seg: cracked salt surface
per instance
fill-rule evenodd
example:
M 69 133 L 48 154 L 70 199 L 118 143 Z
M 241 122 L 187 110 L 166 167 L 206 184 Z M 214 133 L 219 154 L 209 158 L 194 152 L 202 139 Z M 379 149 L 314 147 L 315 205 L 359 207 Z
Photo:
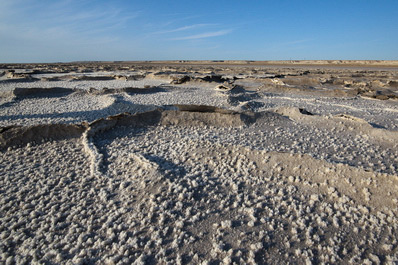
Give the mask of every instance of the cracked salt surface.
M 256 119 L 244 124 L 241 114 L 208 112 L 162 111 L 155 115 L 144 114 L 128 124 L 128 116 L 118 116 L 88 124 L 84 133 L 78 138 L 56 140 L 31 136 L 36 141 L 23 145 L 11 145 L 0 153 L 0 262 L 7 264 L 41 263 L 60 264 L 237 264 L 291 263 L 392 264 L 397 262 L 398 150 L 393 111 L 383 110 L 383 105 L 395 111 L 396 107 L 392 102 L 373 101 L 357 98 L 350 100 L 281 94 L 279 99 L 256 92 L 261 96 L 250 100 L 251 91 L 243 97 L 216 92 L 205 86 L 191 85 L 170 87 L 161 92 L 142 94 L 124 92 L 98 95 L 75 93 L 62 97 L 24 98 L 1 105 L 1 126 L 53 123 L 72 123 L 89 122 L 122 112 L 139 113 L 153 110 L 162 105 L 183 104 L 202 104 L 241 110 L 241 102 L 236 103 L 235 98 L 266 103 L 264 107 L 255 107 Z M 331 116 L 342 112 L 353 116 Z M 304 108 L 315 115 L 311 115 L 296 108 Z M 155 116 L 160 121 L 151 121 Z
M 17 124 L 30 125 L 48 123 L 76 123 L 84 121 L 90 122 L 100 118 L 118 114 L 124 112 L 135 113 L 154 109 L 160 106 L 178 104 L 208 105 L 221 107 L 226 106 L 226 98 L 217 94 L 212 90 L 207 89 L 177 88 L 162 92 L 140 94 L 128 93 L 117 93 L 109 95 L 98 95 L 75 93 L 61 97 L 27 98 L 19 100 L 15 100 L 5 103 L 0 110 L 0 126 L 19 125 Z
M 388 201 L 396 197 L 396 189 L 389 189 L 391 196 L 383 199 L 384 206 L 379 208 L 371 199 L 367 204 L 366 197 L 373 195 L 351 194 L 333 182 L 343 180 L 342 173 L 355 182 L 355 177 L 370 178 L 370 184 L 362 184 L 371 189 L 377 189 L 372 182 L 377 182 L 380 190 L 385 183 L 398 183 L 387 175 L 377 179 L 370 173 L 344 166 L 338 167 L 319 160 L 298 161 L 299 156 L 261 151 L 223 143 L 214 143 L 204 139 L 214 139 L 216 135 L 231 134 L 231 130 L 223 128 L 192 128 L 170 127 L 140 128 L 117 127 L 92 139 L 105 158 L 102 171 L 107 173 L 107 179 L 90 176 L 86 156 L 78 140 L 53 142 L 21 148 L 13 148 L 3 155 L 1 163 L 8 172 L 12 170 L 15 174 L 2 178 L 2 223 L 1 229 L 3 260 L 13 260 L 18 263 L 37 261 L 55 263 L 110 263 L 128 264 L 132 262 L 167 263 L 234 262 L 238 263 L 293 262 L 348 262 L 359 263 L 377 259 L 387 261 L 396 259 L 396 210 L 383 209 Z M 328 176 L 326 179 L 313 177 L 314 170 L 321 170 L 316 174 Z
M 31 88 L 50 88 L 59 87 L 72 89 L 76 89 L 87 90 L 91 88 L 98 88 L 98 86 L 103 87 L 118 89 L 128 87 L 160 86 L 168 80 L 162 80 L 144 79 L 142 80 L 120 81 L 119 80 L 101 81 L 86 81 L 82 80 L 76 81 L 54 81 L 20 82 L 0 82 L 0 92 L 11 91 L 16 87 Z

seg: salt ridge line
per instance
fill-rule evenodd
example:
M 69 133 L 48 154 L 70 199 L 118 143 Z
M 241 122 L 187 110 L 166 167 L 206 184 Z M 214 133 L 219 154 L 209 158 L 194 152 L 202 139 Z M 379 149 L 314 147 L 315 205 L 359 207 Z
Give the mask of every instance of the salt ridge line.
M 90 175 L 93 177 L 105 177 L 105 175 L 101 172 L 100 168 L 102 163 L 103 157 L 103 155 L 99 153 L 99 152 L 92 140 L 90 136 L 88 136 L 90 133 L 90 128 L 88 128 L 83 134 L 81 138 L 81 141 L 83 145 L 85 153 L 89 156 L 90 160 Z
M 187 126 L 204 124 L 225 127 L 238 127 L 257 123 L 255 121 L 270 112 L 289 117 L 290 119 L 303 121 L 310 124 L 319 121 L 327 122 L 331 126 L 354 126 L 362 132 L 370 136 L 389 142 L 398 140 L 398 132 L 380 128 L 375 128 L 363 119 L 355 117 L 351 115 L 341 114 L 330 117 L 317 115 L 306 115 L 307 111 L 295 108 L 278 108 L 273 111 L 268 111 L 256 113 L 250 112 L 237 112 L 210 106 L 190 105 L 173 105 L 163 107 L 176 110 L 170 110 L 160 109 L 144 112 L 132 114 L 128 113 L 123 113 L 98 119 L 88 124 L 84 122 L 80 124 L 50 124 L 27 126 L 9 126 L 0 128 L 0 147 L 5 148 L 16 145 L 40 142 L 48 140 L 56 140 L 70 137 L 74 138 L 82 136 L 85 131 L 85 139 L 95 136 L 98 132 L 102 132 L 110 129 L 117 125 L 141 127 L 160 125 L 176 125 Z M 85 144 L 88 149 L 88 142 Z
M 316 98 L 311 99 L 301 98 L 295 98 L 284 96 L 273 96 L 269 97 L 264 97 L 264 99 L 274 98 L 275 97 L 279 99 L 283 99 L 293 101 L 299 101 L 318 107 L 319 105 L 319 99 L 314 99 Z M 356 107 L 349 105 L 327 102 L 328 105 L 333 106 L 345 108 L 357 111 L 363 111 L 367 109 L 363 107 Z M 375 108 L 381 111 L 392 112 L 398 112 L 398 109 L 387 108 L 383 108 L 379 107 L 380 108 Z M 381 101 L 379 100 L 366 97 L 361 97 L 361 99 L 370 100 L 374 101 L 378 103 Z M 313 103 L 313 102 L 317 102 L 318 103 Z
M 95 136 L 106 131 L 110 130 L 119 125 L 123 126 L 144 127 L 154 125 L 161 125 L 168 126 L 172 125 L 183 126 L 190 126 L 194 125 L 199 126 L 203 124 L 217 126 L 238 127 L 247 125 L 251 123 L 255 123 L 256 118 L 262 117 L 261 112 L 251 117 L 247 114 L 230 111 L 208 106 L 195 106 L 175 105 L 180 111 L 166 110 L 158 110 L 131 115 L 127 113 L 107 117 L 106 119 L 100 119 L 88 124 L 76 125 L 62 125 L 56 124 L 44 125 L 22 128 L 4 128 L 1 137 L 3 147 L 38 142 L 68 138 L 75 138 L 81 136 L 81 141 L 84 147 L 84 150 L 90 159 L 90 171 L 92 176 L 101 177 L 107 177 L 106 171 L 102 170 L 104 156 L 97 148 L 95 144 Z M 374 128 L 365 121 L 361 119 L 349 116 L 335 117 L 331 119 L 322 119 L 304 114 L 299 110 L 292 108 L 281 108 L 276 113 L 282 114 L 294 119 L 304 120 L 305 123 L 322 122 L 332 123 L 331 126 L 338 125 L 339 121 L 343 121 L 342 126 L 352 126 L 374 139 L 379 141 L 388 142 L 395 141 L 398 137 L 397 133 L 382 129 Z M 41 130 L 45 130 L 43 135 Z
M 199 106 L 187 106 L 185 110 L 179 111 L 176 105 L 174 110 L 169 110 L 159 109 L 135 114 L 123 113 L 98 119 L 88 124 L 85 122 L 78 124 L 50 124 L 27 126 L 9 126 L 0 128 L 0 148 L 6 148 L 16 145 L 24 145 L 28 143 L 37 143 L 50 140 L 58 140 L 68 138 L 76 138 L 81 136 L 86 131 L 86 137 L 92 137 L 99 132 L 103 132 L 117 125 L 141 127 L 159 125 L 186 125 L 190 122 L 213 125 L 224 126 L 242 126 L 248 123 L 254 122 L 253 117 L 249 114 L 233 112 L 225 110 L 223 111 L 215 107 Z M 211 116 L 223 117 L 228 116 L 231 117 L 218 120 Z M 205 111 L 199 109 L 208 107 Z M 181 107 L 184 105 L 177 105 Z

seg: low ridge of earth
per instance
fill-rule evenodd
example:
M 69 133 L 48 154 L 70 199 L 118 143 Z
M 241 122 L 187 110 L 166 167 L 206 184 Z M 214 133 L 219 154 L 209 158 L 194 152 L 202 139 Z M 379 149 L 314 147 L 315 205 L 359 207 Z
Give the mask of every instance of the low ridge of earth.
M 0 264 L 386 264 L 398 264 L 398 69 L 394 62 L 350 61 L 258 62 L 207 61 L 203 62 L 82 62 L 59 64 L 1 64 L 0 72 Z

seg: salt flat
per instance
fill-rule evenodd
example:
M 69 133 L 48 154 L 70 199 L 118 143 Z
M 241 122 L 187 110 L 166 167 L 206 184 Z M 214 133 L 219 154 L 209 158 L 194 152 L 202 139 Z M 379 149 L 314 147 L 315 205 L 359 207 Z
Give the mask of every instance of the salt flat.
M 286 263 L 395 264 L 398 260 L 397 226 L 398 180 L 398 69 L 387 62 L 368 63 L 320 62 L 273 65 L 245 62 L 134 62 L 0 65 L 0 221 L 0 263 L 97 264 L 273 264 Z

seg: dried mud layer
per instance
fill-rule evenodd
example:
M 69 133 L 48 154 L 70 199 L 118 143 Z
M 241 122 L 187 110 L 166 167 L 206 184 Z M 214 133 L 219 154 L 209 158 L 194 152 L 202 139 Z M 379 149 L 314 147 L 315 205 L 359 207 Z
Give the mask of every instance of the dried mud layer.
M 0 264 L 329 264 L 398 264 L 398 65 L 393 62 L 285 62 L 275 65 L 265 62 L 136 62 L 0 65 Z

